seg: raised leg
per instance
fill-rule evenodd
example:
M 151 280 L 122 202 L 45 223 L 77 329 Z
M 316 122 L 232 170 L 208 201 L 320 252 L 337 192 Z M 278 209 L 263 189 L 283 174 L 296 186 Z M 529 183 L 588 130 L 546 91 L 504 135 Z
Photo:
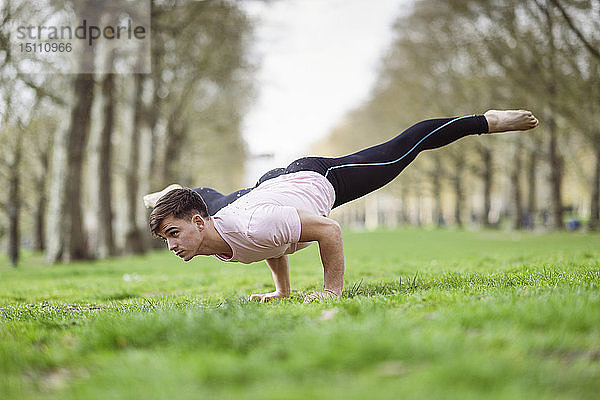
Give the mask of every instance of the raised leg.
M 366 149 L 350 155 L 333 159 L 325 175 L 332 183 L 336 191 L 336 198 L 335 207 L 363 196 L 382 187 L 397 177 L 417 156 L 422 151 L 442 147 L 467 135 L 488 133 L 487 121 L 483 115 L 452 118 L 432 119 L 417 123 L 387 142 Z

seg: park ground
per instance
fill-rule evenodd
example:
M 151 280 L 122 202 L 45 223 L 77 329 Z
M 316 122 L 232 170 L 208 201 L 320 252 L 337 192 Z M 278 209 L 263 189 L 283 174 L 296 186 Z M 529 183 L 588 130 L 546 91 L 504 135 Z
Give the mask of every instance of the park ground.
M 412 398 L 435 399 L 597 399 L 600 392 L 600 235 L 584 233 L 522 233 L 491 231 L 477 232 L 409 229 L 344 233 L 347 263 L 346 286 L 341 299 L 303 305 L 303 295 L 322 286 L 322 273 L 316 244 L 290 257 L 293 297 L 264 305 L 246 301 L 248 294 L 273 290 L 270 274 L 265 264 L 246 265 L 221 263 L 211 258 L 197 258 L 186 264 L 166 251 L 87 263 L 47 266 L 38 254 L 25 254 L 24 264 L 15 270 L 0 258 L 0 399 L 386 399 Z

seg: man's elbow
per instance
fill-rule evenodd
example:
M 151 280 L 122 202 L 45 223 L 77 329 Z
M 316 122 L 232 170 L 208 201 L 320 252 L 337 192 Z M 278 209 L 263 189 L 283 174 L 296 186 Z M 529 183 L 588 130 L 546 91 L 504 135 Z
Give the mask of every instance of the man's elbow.
M 330 222 L 327 227 L 326 232 L 326 236 L 330 238 L 341 238 L 342 236 L 342 230 L 340 224 L 336 221 L 334 220 L 330 220 Z

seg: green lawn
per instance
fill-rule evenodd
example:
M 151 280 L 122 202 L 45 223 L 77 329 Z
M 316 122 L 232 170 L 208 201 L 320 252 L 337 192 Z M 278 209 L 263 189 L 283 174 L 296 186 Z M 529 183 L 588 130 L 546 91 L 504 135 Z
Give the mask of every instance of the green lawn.
M 315 244 L 291 257 L 293 298 L 268 304 L 249 303 L 245 298 L 252 293 L 273 290 L 267 265 L 226 264 L 209 258 L 197 258 L 186 264 L 165 250 L 145 256 L 48 267 L 38 255 L 26 255 L 23 266 L 13 270 L 4 258 L 0 259 L 0 399 L 352 399 L 478 399 L 482 398 L 529 399 L 597 399 L 600 392 L 600 235 L 566 233 L 534 234 L 403 229 L 395 231 L 344 234 L 347 263 L 346 288 L 342 299 L 302 305 L 303 295 L 322 286 L 322 272 Z

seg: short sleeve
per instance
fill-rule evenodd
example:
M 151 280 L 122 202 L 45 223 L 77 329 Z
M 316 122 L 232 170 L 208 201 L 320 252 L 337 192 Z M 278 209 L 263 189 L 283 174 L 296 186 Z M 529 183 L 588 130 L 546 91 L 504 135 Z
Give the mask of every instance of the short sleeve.
M 256 209 L 251 218 L 248 229 L 248 236 L 256 245 L 267 248 L 278 247 L 298 242 L 300 238 L 301 227 L 300 220 L 297 210 L 293 207 L 289 206 L 265 205 Z

